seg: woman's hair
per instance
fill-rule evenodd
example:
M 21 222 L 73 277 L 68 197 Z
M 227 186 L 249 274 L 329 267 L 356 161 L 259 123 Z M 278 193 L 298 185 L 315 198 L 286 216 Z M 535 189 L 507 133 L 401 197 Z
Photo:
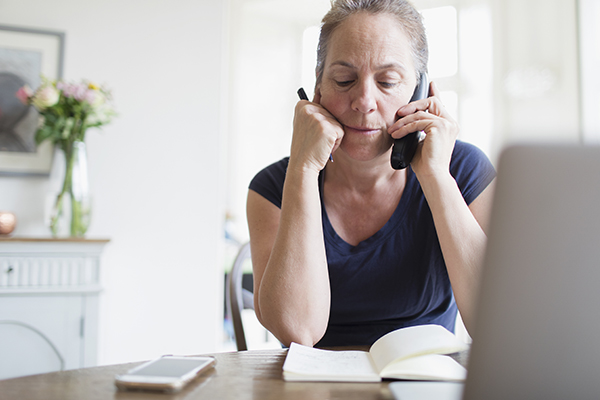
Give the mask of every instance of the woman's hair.
M 316 67 L 317 85 L 321 82 L 323 72 L 329 44 L 333 33 L 339 25 L 351 16 L 359 12 L 367 12 L 371 14 L 389 14 L 395 17 L 408 36 L 415 66 L 417 80 L 419 84 L 421 73 L 427 72 L 428 50 L 427 40 L 421 16 L 407 0 L 331 0 L 331 10 L 323 17 L 317 53 L 317 63 Z

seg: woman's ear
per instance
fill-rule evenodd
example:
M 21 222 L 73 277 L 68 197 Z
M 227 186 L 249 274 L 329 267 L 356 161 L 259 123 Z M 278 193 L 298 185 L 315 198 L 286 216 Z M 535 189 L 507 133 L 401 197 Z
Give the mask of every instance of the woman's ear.
M 313 100 L 314 103 L 320 104 L 321 96 L 320 88 L 320 84 L 318 84 L 315 86 L 315 90 Z

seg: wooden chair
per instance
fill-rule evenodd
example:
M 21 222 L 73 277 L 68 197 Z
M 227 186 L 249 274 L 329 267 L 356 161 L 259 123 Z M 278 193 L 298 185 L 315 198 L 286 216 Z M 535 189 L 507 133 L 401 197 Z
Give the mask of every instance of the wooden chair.
M 244 351 L 248 349 L 242 319 L 242 311 L 245 309 L 254 309 L 253 294 L 252 292 L 242 287 L 243 271 L 243 266 L 246 260 L 250 259 L 251 254 L 249 242 L 241 246 L 239 251 L 236 257 L 231 270 L 227 277 L 226 288 L 226 298 L 227 310 L 232 321 L 237 350 Z

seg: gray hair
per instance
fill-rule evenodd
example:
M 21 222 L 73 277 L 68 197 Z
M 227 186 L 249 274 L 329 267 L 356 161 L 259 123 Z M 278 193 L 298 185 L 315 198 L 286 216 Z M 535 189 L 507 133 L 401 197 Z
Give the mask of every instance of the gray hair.
M 331 0 L 331 10 L 323 17 L 317 53 L 317 63 L 316 68 L 317 86 L 321 81 L 330 40 L 333 33 L 339 25 L 351 16 L 359 12 L 367 12 L 371 14 L 390 14 L 396 18 L 408 36 L 416 72 L 417 83 L 419 83 L 421 74 L 427 72 L 428 50 L 427 40 L 421 16 L 411 3 L 406 0 Z

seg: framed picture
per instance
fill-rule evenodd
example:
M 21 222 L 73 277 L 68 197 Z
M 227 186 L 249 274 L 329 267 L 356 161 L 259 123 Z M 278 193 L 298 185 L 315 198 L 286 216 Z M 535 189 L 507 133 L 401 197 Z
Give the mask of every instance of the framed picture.
M 61 79 L 63 75 L 63 68 L 65 33 L 61 32 L 0 25 L 0 176 L 26 175 L 31 176 L 48 176 L 51 167 L 53 151 L 52 145 L 48 141 L 37 147 L 35 141 L 35 134 L 38 124 L 39 115 L 32 107 L 22 104 L 15 95 L 16 91 L 26 84 L 34 90 L 40 85 L 42 75 L 50 79 Z

